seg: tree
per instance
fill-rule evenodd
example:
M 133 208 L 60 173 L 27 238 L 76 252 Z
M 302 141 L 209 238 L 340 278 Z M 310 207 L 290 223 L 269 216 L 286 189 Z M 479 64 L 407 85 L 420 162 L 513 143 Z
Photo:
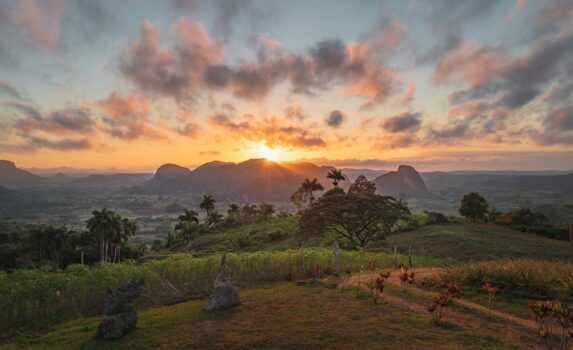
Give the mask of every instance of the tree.
M 66 225 L 58 227 L 50 226 L 47 227 L 47 250 L 50 255 L 52 263 L 52 269 L 55 271 L 60 267 L 61 263 L 62 257 L 65 251 L 71 247 L 73 231 L 69 229 Z
M 178 236 L 182 238 L 186 243 L 188 249 L 190 248 L 190 244 L 192 240 L 199 236 L 203 231 L 203 227 L 201 224 L 194 222 L 187 221 L 180 224 L 177 229 Z
M 272 204 L 264 203 L 260 203 L 259 206 L 258 211 L 261 218 L 261 220 L 266 220 L 271 219 L 275 212 L 275 210 Z
M 216 209 L 214 205 L 216 201 L 211 195 L 205 195 L 203 198 L 202 202 L 200 204 L 200 208 L 206 211 L 207 217 L 208 217 L 212 210 Z
M 374 183 L 369 181 L 368 180 L 364 175 L 359 175 L 354 182 L 350 187 L 348 191 L 349 194 L 360 195 L 374 195 L 376 190 L 376 187 Z
M 102 265 L 107 260 L 109 253 L 110 245 L 118 241 L 121 241 L 121 236 L 123 232 L 123 228 L 122 217 L 114 212 L 105 208 L 98 210 L 93 210 L 91 219 L 88 219 L 87 224 L 88 231 L 92 234 L 98 236 L 100 243 L 100 260 Z
M 206 219 L 207 226 L 213 227 L 217 227 L 219 224 L 223 219 L 223 215 L 218 213 L 217 211 L 214 211 L 210 213 Z
M 290 199 L 291 201 L 296 207 L 299 211 L 306 208 L 309 204 L 310 202 L 309 193 L 301 186 L 292 194 Z
M 227 212 L 227 216 L 226 220 L 228 225 L 232 225 L 233 226 L 238 225 L 236 226 L 241 225 L 242 221 L 241 216 L 241 209 L 239 205 L 237 204 L 230 204 L 228 209 Z
M 346 179 L 341 170 L 337 170 L 336 168 L 333 168 L 327 175 L 326 177 L 333 180 L 333 184 L 336 188 L 338 186 L 339 182 L 339 181 L 343 181 Z
M 321 235 L 327 232 L 332 232 L 349 241 L 351 245 L 363 247 L 374 237 L 387 234 L 398 220 L 410 218 L 410 213 L 407 207 L 402 201 L 389 197 L 377 195 L 370 195 L 366 196 L 353 194 L 335 193 L 322 197 L 307 209 L 302 212 L 298 229 L 308 235 Z
M 241 212 L 242 226 L 249 225 L 253 224 L 255 222 L 258 215 L 258 207 L 255 205 L 253 205 L 246 204 L 242 207 Z
M 461 204 L 459 211 L 460 215 L 464 216 L 474 222 L 478 219 L 485 220 L 486 218 L 486 214 L 488 211 L 488 204 L 486 200 L 482 196 L 475 192 L 467 193 L 462 199 Z
M 199 223 L 198 214 L 198 213 L 192 210 L 186 209 L 184 209 L 184 213 L 178 217 L 180 223 L 181 222 L 194 222 Z
M 314 194 L 314 192 L 319 191 L 323 191 L 324 189 L 323 185 L 319 183 L 317 179 L 315 177 L 311 182 L 309 179 L 305 179 L 301 186 L 309 195 L 310 205 L 311 203 L 311 206 L 315 199 Z

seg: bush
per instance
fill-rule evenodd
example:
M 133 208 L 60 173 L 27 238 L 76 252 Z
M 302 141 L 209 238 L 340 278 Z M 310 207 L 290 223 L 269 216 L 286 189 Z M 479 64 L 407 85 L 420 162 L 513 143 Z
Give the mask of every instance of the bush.
M 573 301 L 573 264 L 559 262 L 541 261 L 522 259 L 512 260 L 505 259 L 496 261 L 487 261 L 457 266 L 449 270 L 441 276 L 444 281 L 460 283 L 477 288 L 488 282 L 500 287 L 502 291 L 520 294 L 538 295 L 565 301 Z
M 444 214 L 437 212 L 425 211 L 424 213 L 426 214 L 427 218 L 427 224 L 438 224 L 447 223 L 449 222 L 447 218 Z

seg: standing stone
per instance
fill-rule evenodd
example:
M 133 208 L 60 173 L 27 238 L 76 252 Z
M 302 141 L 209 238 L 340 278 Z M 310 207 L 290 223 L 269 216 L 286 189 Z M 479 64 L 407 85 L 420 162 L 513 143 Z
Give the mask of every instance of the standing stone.
M 339 276 L 340 270 L 339 250 L 339 245 L 337 241 L 335 241 L 333 245 L 333 249 L 332 266 L 333 273 L 335 276 Z
M 236 306 L 241 304 L 239 297 L 239 292 L 238 288 L 232 285 L 227 274 L 227 264 L 226 255 L 222 254 L 220 271 L 215 282 L 214 289 L 209 297 L 203 307 L 204 311 L 209 311 L 231 307 Z
M 98 328 L 98 335 L 104 339 L 117 338 L 121 337 L 130 331 L 136 328 L 138 317 L 133 304 L 133 300 L 141 293 L 144 281 L 141 279 L 128 282 L 119 288 L 115 296 L 112 291 L 108 289 L 105 302 L 104 317 Z

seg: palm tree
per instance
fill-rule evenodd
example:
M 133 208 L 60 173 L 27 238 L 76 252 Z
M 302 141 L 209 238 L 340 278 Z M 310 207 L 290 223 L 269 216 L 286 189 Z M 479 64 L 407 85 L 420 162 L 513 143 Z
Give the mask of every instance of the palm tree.
M 241 224 L 241 209 L 239 205 L 237 204 L 230 204 L 228 209 L 227 212 L 227 221 L 228 223 L 233 225 L 237 225 Z
M 192 222 L 199 223 L 198 214 L 198 213 L 192 210 L 186 209 L 185 209 L 183 214 L 178 217 L 179 221 L 179 225 L 181 223 L 188 222 Z M 177 229 L 177 228 L 178 227 L 174 228 Z
M 337 170 L 336 168 L 333 168 L 327 175 L 326 177 L 333 180 L 333 184 L 336 188 L 338 186 L 339 182 L 339 181 L 343 181 L 346 179 L 341 170 Z
M 202 202 L 200 204 L 200 208 L 206 211 L 207 216 L 209 216 L 210 212 L 216 207 L 214 205 L 216 201 L 215 200 L 212 195 L 204 195 Z
M 113 261 L 116 262 L 121 260 L 121 248 L 122 242 L 127 241 L 133 236 L 135 236 L 138 229 L 137 223 L 126 218 L 121 218 L 120 216 L 121 220 L 121 231 L 117 237 L 114 243 L 114 254 Z
M 311 206 L 315 199 L 313 192 L 317 191 L 323 191 L 324 189 L 323 185 L 320 184 L 316 178 L 315 178 L 311 181 L 307 178 L 302 184 L 301 186 L 306 193 L 308 193 Z
M 245 204 L 242 208 L 241 210 L 242 226 L 248 225 L 253 224 L 258 213 L 258 206 L 254 205 Z
M 191 222 L 187 221 L 180 224 L 178 228 L 178 233 L 185 241 L 187 245 L 187 249 L 191 248 L 190 247 L 191 241 L 195 238 L 201 233 L 202 229 L 202 225 L 198 223 L 194 222 Z
M 207 226 L 213 227 L 217 227 L 220 222 L 222 221 L 223 217 L 223 215 L 218 213 L 217 211 L 214 211 L 210 213 L 206 220 L 207 222 Z
M 110 241 L 117 240 L 117 237 L 122 233 L 122 223 L 121 216 L 110 210 L 104 208 L 100 210 L 95 210 L 92 212 L 92 216 L 87 222 L 87 227 L 90 233 L 98 236 L 100 243 L 100 257 L 102 266 L 108 257 Z

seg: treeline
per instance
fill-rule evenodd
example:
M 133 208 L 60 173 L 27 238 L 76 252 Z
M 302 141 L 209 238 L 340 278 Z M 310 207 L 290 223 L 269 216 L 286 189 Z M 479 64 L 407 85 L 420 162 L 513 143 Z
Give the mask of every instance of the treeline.
M 86 223 L 85 229 L 72 229 L 66 225 L 56 226 L 41 224 L 27 224 L 0 222 L 0 269 L 10 271 L 19 268 L 36 268 L 46 266 L 55 271 L 70 264 L 91 264 L 107 262 L 118 262 L 122 260 L 138 258 L 145 253 L 145 246 L 134 246 L 129 243 L 129 239 L 135 235 L 138 228 L 136 223 L 110 210 L 104 209 L 92 211 L 92 216 Z
M 246 204 L 242 206 L 238 204 L 230 204 L 228 209 L 226 215 L 220 214 L 215 208 L 216 201 L 212 195 L 205 195 L 199 206 L 200 209 L 204 210 L 206 215 L 202 223 L 199 217 L 199 213 L 193 210 L 188 209 L 184 209 L 183 213 L 178 217 L 178 221 L 173 229 L 173 233 L 169 233 L 164 247 L 174 250 L 183 246 L 189 249 L 192 241 L 198 237 L 224 228 L 243 227 L 262 221 L 268 220 L 274 216 L 276 211 L 272 204 L 262 203 L 258 205 L 250 204 Z M 156 246 L 155 249 L 161 249 L 161 246 Z
M 493 223 L 505 226 L 519 230 L 523 232 L 530 232 L 539 234 L 553 239 L 566 240 L 570 240 L 569 224 L 564 222 L 560 223 L 552 223 L 544 214 L 532 211 L 530 208 L 517 208 L 505 212 L 499 211 L 494 207 L 490 206 L 485 198 L 478 193 L 474 192 L 465 195 L 462 199 L 459 211 L 460 214 L 473 222 L 480 221 L 487 223 Z

